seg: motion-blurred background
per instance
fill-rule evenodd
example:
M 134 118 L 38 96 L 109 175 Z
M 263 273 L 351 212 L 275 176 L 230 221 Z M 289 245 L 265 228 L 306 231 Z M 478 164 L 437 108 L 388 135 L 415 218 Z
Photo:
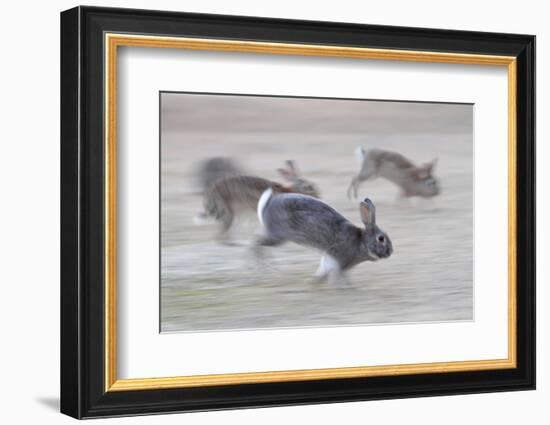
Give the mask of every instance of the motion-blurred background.
M 161 332 L 285 327 L 329 326 L 411 322 L 473 320 L 473 114 L 472 105 L 266 97 L 174 93 L 161 93 Z M 276 171 L 288 158 L 295 161 L 303 177 L 319 186 L 322 199 L 359 226 L 358 200 L 348 200 L 346 191 L 352 177 L 361 167 L 353 152 L 359 146 L 389 150 L 401 153 L 418 165 L 438 157 L 434 174 L 439 180 L 442 192 L 433 199 L 398 200 L 399 188 L 380 178 L 362 183 L 358 198 L 370 197 L 377 207 L 377 223 L 393 240 L 394 255 L 385 261 L 361 263 L 347 273 L 352 286 L 345 289 L 311 283 L 321 257 L 317 251 L 291 244 L 269 249 L 268 266 L 260 266 L 254 261 L 249 245 L 258 231 L 258 220 L 254 214 L 239 217 L 231 235 L 237 246 L 222 245 L 216 240 L 217 222 L 196 226 L 193 218 L 204 208 L 198 172 L 201 162 L 212 157 L 232 157 L 247 173 L 285 183 Z

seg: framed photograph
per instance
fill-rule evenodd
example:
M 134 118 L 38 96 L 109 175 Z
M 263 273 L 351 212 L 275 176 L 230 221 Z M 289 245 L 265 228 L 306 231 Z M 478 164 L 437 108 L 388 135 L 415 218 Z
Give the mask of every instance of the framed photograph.
M 535 389 L 535 36 L 122 9 L 78 7 L 61 13 L 61 190 L 62 194 L 61 363 L 61 412 L 80 418 Z

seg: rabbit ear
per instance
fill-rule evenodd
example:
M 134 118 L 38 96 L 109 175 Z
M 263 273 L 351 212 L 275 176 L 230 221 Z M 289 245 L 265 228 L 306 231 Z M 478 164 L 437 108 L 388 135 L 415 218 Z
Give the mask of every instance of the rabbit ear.
M 422 165 L 421 167 L 417 167 L 411 168 L 407 170 L 410 176 L 415 180 L 423 180 L 429 177 L 430 172 L 426 165 Z
M 361 218 L 365 226 L 370 225 L 375 225 L 375 207 L 371 200 L 366 197 L 360 204 L 360 212 Z
M 294 177 L 298 177 L 299 173 L 296 165 L 294 161 L 292 160 L 286 160 L 285 163 L 289 171 Z
M 283 177 L 292 182 L 294 182 L 299 179 L 298 178 L 298 171 L 294 161 L 290 160 L 286 160 L 288 161 L 285 161 L 286 169 L 280 168 L 277 170 Z
M 277 169 L 277 170 L 282 177 L 292 182 L 294 182 L 296 179 L 294 175 L 292 173 L 285 169 L 281 168 Z
M 427 163 L 425 163 L 418 169 L 425 171 L 428 175 L 428 176 L 432 173 L 434 168 L 437 163 L 438 158 L 434 158 L 433 160 Z

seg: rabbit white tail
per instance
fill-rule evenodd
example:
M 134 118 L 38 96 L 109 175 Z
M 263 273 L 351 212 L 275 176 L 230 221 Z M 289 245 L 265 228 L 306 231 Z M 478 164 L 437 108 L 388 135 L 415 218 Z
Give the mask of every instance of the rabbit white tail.
M 358 146 L 355 150 L 355 156 L 357 160 L 361 163 L 362 163 L 365 158 L 366 158 L 367 154 L 365 150 L 362 146 Z
M 272 188 L 268 188 L 268 189 L 264 191 L 259 199 L 257 208 L 257 212 L 259 220 L 262 225 L 264 225 L 263 216 L 263 212 L 268 202 L 272 196 L 273 192 Z

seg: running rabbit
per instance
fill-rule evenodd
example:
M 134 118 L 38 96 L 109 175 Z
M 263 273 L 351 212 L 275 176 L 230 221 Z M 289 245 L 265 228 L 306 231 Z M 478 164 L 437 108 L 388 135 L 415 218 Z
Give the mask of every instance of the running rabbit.
M 432 160 L 432 161 L 421 166 L 417 166 L 399 153 L 381 150 L 373 149 L 367 152 L 361 147 L 357 149 L 357 153 L 362 163 L 359 173 L 352 179 L 347 192 L 349 198 L 353 192 L 353 197 L 357 199 L 357 194 L 360 183 L 369 179 L 377 177 L 382 177 L 392 182 L 401 188 L 401 195 L 405 197 L 410 197 L 417 196 L 427 198 L 437 195 L 440 191 L 438 181 L 432 175 L 437 159 Z
M 217 181 L 227 177 L 240 175 L 244 175 L 246 174 L 242 168 L 234 159 L 227 157 L 211 157 L 201 162 L 197 170 L 197 175 L 198 181 L 202 194 L 206 193 Z
M 320 282 L 326 279 L 335 284 L 342 284 L 346 282 L 344 272 L 359 263 L 366 261 L 373 261 L 389 257 L 393 251 L 392 242 L 385 232 L 376 225 L 374 204 L 367 198 L 358 205 L 364 228 L 357 227 L 326 203 L 307 195 L 277 193 L 269 188 L 262 195 L 258 204 L 258 217 L 264 228 L 264 235 L 256 241 L 255 250 L 257 255 L 261 254 L 262 247 L 279 245 L 289 240 L 301 245 L 319 249 L 323 254 L 317 275 Z
M 223 241 L 227 240 L 228 234 L 233 222 L 236 213 L 246 211 L 255 211 L 260 197 L 266 189 L 271 188 L 277 192 L 300 193 L 319 198 L 319 192 L 315 184 L 300 177 L 296 166 L 293 161 L 288 160 L 285 164 L 286 168 L 277 169 L 279 173 L 290 182 L 291 186 L 284 186 L 278 183 L 258 177 L 250 176 L 230 176 L 217 181 L 206 193 L 204 199 L 204 212 L 198 214 L 200 218 L 213 218 L 221 222 L 221 227 L 219 239 Z

